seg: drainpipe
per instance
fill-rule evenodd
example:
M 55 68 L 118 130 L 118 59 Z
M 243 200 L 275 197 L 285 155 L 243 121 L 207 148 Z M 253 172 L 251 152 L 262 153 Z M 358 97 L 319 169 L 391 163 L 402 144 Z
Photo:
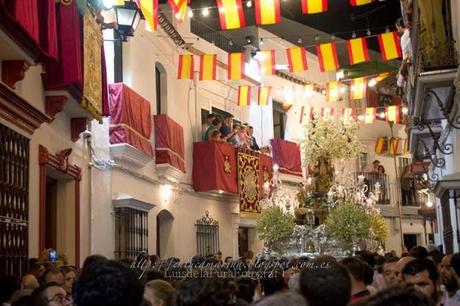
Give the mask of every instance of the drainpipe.
M 199 75 L 198 76 L 199 71 L 195 71 L 194 74 L 193 82 L 195 105 L 195 118 L 196 122 L 195 131 L 195 137 L 194 141 L 196 142 L 201 141 L 201 133 L 200 114 L 201 114 L 200 105 L 198 99 L 198 90 L 197 83 Z

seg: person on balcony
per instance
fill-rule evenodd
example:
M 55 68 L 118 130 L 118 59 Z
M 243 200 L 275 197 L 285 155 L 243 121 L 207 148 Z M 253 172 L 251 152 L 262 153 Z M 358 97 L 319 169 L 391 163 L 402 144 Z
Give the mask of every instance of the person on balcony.
M 374 160 L 372 164 L 366 166 L 363 170 L 363 172 L 368 173 L 376 173 L 378 172 L 378 168 L 380 165 L 380 161 L 378 160 Z
M 404 85 L 405 78 L 407 74 L 408 64 L 411 60 L 412 56 L 412 47 L 410 35 L 410 31 L 404 22 L 402 18 L 399 18 L 396 22 L 396 27 L 398 32 L 402 35 L 400 39 L 401 48 L 402 52 L 402 60 L 398 74 L 397 81 L 399 87 L 403 87 Z
M 202 140 L 204 141 L 209 127 L 212 126 L 212 123 L 215 118 L 216 120 L 216 116 L 213 114 L 209 114 L 208 113 L 206 122 L 203 124 L 202 129 Z
M 221 133 L 217 130 L 213 130 L 211 133 L 210 139 L 208 140 L 212 141 L 217 142 L 221 142 L 225 141 L 221 138 Z
M 226 141 L 236 147 L 237 147 L 241 146 L 242 143 L 238 135 L 240 132 L 241 127 L 237 124 L 234 124 L 233 127 L 233 131 L 231 135 Z
M 378 177 L 376 183 L 378 182 L 380 184 L 380 188 L 379 203 L 386 203 L 384 202 L 386 199 L 387 181 L 386 176 L 385 169 L 381 164 L 378 168 Z M 375 189 L 375 186 L 372 187 Z
M 216 130 L 219 131 L 222 126 L 222 123 L 220 119 L 216 118 L 212 121 L 212 125 L 207 128 L 206 134 L 203 140 L 205 141 L 209 141 L 212 135 L 212 132 Z
M 224 119 L 222 125 L 220 129 L 220 133 L 221 133 L 223 139 L 226 141 L 232 136 L 232 127 L 233 115 L 228 113 L 226 115 L 225 113 Z
M 254 130 L 252 126 L 249 126 L 248 129 L 248 133 L 250 138 L 251 138 L 250 142 L 251 142 L 250 148 L 255 151 L 259 151 L 260 149 L 257 143 L 256 139 L 253 135 Z
M 241 146 L 246 148 L 250 148 L 251 143 L 251 139 L 248 133 L 248 126 L 244 124 L 242 125 L 241 126 L 240 131 L 238 134 L 239 137 L 241 142 Z
M 411 174 L 411 166 L 409 165 L 405 167 L 401 176 L 401 184 L 402 200 L 402 204 L 405 205 L 409 205 L 414 202 L 413 199 L 413 177 Z

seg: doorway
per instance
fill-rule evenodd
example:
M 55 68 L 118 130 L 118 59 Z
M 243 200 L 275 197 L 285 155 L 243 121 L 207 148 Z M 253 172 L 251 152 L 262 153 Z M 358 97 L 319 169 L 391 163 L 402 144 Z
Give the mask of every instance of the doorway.
M 46 227 L 45 240 L 45 248 L 50 249 L 48 248 L 57 249 L 57 195 L 58 181 L 48 176 L 46 178 L 45 210 Z
M 245 255 L 248 252 L 249 248 L 249 232 L 247 227 L 239 227 L 238 230 L 238 251 L 239 257 L 241 257 Z
M 405 234 L 403 235 L 404 243 L 405 248 L 406 246 L 407 251 L 410 251 L 411 248 L 415 246 L 417 246 L 417 234 Z
M 174 250 L 173 227 L 174 216 L 167 210 L 163 210 L 158 213 L 156 218 L 156 222 L 157 226 L 156 231 L 156 243 L 157 255 L 161 258 L 166 258 L 174 256 Z

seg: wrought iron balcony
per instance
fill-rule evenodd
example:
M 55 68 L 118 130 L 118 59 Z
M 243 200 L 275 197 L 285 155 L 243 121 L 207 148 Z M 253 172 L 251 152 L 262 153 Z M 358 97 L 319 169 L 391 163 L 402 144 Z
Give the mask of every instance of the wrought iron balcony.
M 356 172 L 355 175 L 357 181 L 358 176 L 364 176 L 364 181 L 368 188 L 368 192 L 376 193 L 376 184 L 379 184 L 380 194 L 378 204 L 384 205 L 385 204 L 390 204 L 391 195 L 390 184 L 390 180 L 388 175 L 370 172 Z

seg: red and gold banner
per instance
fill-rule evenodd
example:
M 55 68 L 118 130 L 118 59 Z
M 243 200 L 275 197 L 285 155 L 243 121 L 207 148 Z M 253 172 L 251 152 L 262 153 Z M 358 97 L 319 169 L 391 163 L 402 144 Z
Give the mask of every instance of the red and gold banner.
M 306 56 L 305 49 L 306 48 L 301 47 L 298 47 L 294 48 L 290 48 L 286 50 L 287 54 L 290 72 L 300 72 L 304 71 L 308 69 Z
M 376 117 L 377 109 L 373 107 L 367 107 L 364 119 L 365 124 L 372 124 L 374 121 Z
M 324 43 L 326 44 L 321 44 L 316 46 L 317 50 L 317 54 L 320 66 L 320 70 L 323 72 L 330 71 L 334 71 L 338 69 L 340 67 L 339 64 L 337 56 L 336 45 L 335 43 Z
M 334 102 L 338 100 L 339 94 L 339 82 L 335 81 L 332 81 L 327 83 L 327 87 L 326 94 L 328 103 L 329 102 Z
M 357 6 L 366 5 L 377 1 L 375 0 L 350 0 L 350 4 L 353 6 Z
M 260 86 L 259 88 L 258 86 L 258 105 L 263 106 L 264 106 L 269 104 L 270 97 L 271 87 L 264 86 Z
M 228 56 L 228 79 L 231 80 L 240 80 L 244 78 L 245 74 L 245 54 L 243 53 L 229 53 Z
M 156 31 L 158 23 L 159 8 L 158 4 L 158 0 L 137 0 L 139 6 L 144 16 L 150 31 Z
M 352 39 L 347 41 L 347 47 L 350 64 L 351 65 L 367 61 L 369 61 L 369 57 L 367 44 L 365 38 L 355 38 L 357 39 Z
M 199 79 L 202 80 L 215 80 L 216 78 L 216 71 L 217 55 L 215 54 L 203 54 L 205 55 L 200 55 L 200 62 Z
M 360 77 L 362 78 L 358 78 L 352 79 L 351 84 L 351 97 L 349 97 L 353 100 L 363 99 L 365 97 L 366 89 L 366 81 L 364 77 Z
M 255 0 L 255 5 L 256 25 L 267 25 L 272 24 L 279 23 L 281 19 L 280 8 L 280 0 Z
M 193 79 L 193 74 L 194 64 L 193 55 L 179 55 L 178 75 L 178 79 Z
M 397 155 L 401 155 L 401 146 L 400 148 L 401 139 L 399 138 L 392 138 L 390 139 L 389 150 L 388 149 L 389 153 L 392 156 Z
M 237 105 L 240 106 L 248 106 L 250 105 L 251 95 L 251 89 L 249 86 L 243 85 L 241 86 L 239 86 L 238 95 L 238 100 Z
M 328 10 L 328 0 L 303 0 L 301 1 L 302 7 L 302 13 L 305 14 L 313 14 L 325 12 Z
M 378 35 L 378 39 L 381 51 L 381 55 L 383 60 L 389 60 L 397 58 L 400 58 L 402 55 L 400 45 L 400 41 L 397 32 L 387 32 L 389 33 L 385 33 Z
M 382 154 L 386 152 L 387 151 L 388 141 L 387 137 L 378 137 L 376 141 L 375 148 L 375 153 L 378 154 Z
M 399 106 L 387 106 L 386 109 L 386 120 L 387 122 L 391 122 L 395 124 L 400 122 L 400 117 Z
M 261 72 L 261 75 L 267 76 L 271 76 L 276 74 L 275 65 L 275 51 L 273 50 L 269 50 L 265 51 L 260 51 L 261 55 L 259 63 Z
M 258 154 L 248 150 L 240 149 L 237 154 L 238 168 L 238 184 L 240 203 L 240 212 L 260 213 L 261 209 L 259 205 L 260 186 L 259 181 L 259 158 Z
M 243 11 L 242 0 L 217 0 L 218 9 L 221 29 L 224 30 L 236 29 L 238 28 L 245 27 L 245 20 Z

